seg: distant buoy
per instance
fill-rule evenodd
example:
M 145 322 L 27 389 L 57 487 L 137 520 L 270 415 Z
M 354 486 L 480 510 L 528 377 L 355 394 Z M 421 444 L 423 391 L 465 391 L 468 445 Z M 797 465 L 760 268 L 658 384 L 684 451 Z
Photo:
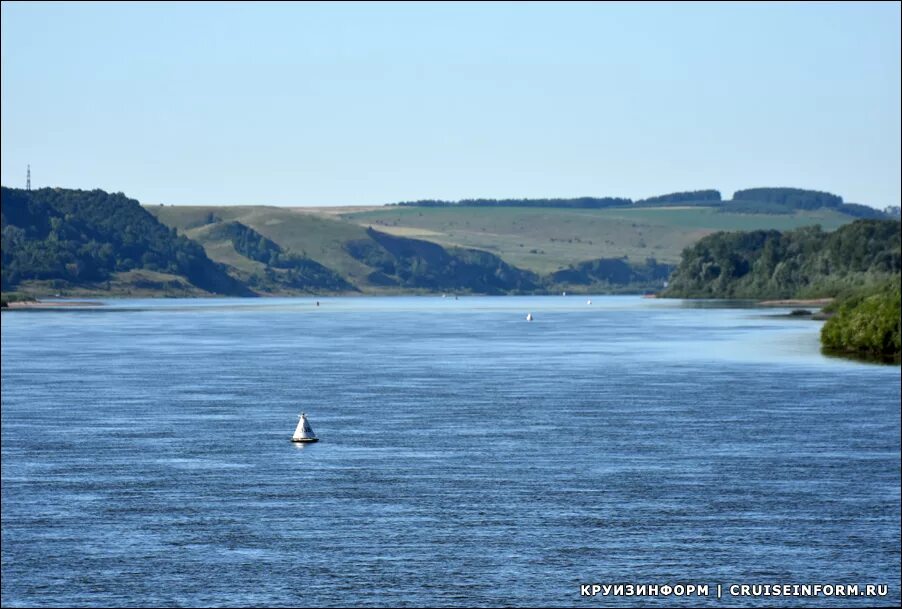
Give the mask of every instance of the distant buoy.
M 587 300 L 587 305 L 591 305 L 592 303 L 591 299 Z
M 526 320 L 531 322 L 533 319 L 533 317 L 531 313 L 528 313 L 526 317 Z
M 562 291 L 562 296 L 566 296 L 567 295 L 565 290 L 563 293 Z
M 317 442 L 318 440 L 307 419 L 305 413 L 301 413 L 299 416 L 299 420 L 295 431 L 291 439 L 292 442 L 309 443 Z

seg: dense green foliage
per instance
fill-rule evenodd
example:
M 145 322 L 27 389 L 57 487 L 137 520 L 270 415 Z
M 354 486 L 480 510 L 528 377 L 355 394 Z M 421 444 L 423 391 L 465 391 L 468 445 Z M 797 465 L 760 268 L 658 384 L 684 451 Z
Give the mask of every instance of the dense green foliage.
M 370 229 L 366 231 L 369 239 L 347 242 L 346 249 L 353 257 L 376 270 L 368 278 L 374 285 L 497 294 L 511 292 L 529 292 L 538 288 L 536 275 L 508 265 L 496 256 L 485 251 L 456 248 L 448 250 L 437 244 L 425 241 L 398 237 Z
M 208 233 L 208 237 L 214 239 L 218 238 L 227 239 L 231 241 L 236 251 L 249 259 L 269 265 L 277 266 L 283 249 L 277 244 L 261 235 L 248 226 L 236 221 L 217 222 Z
M 297 291 L 312 292 L 326 291 L 335 292 L 358 291 L 355 287 L 331 270 L 312 260 L 299 257 L 294 257 L 290 267 L 277 267 L 267 266 L 259 273 L 250 274 L 246 279 L 247 284 L 255 290 L 267 292 Z
M 874 289 L 853 294 L 837 301 L 834 307 L 836 314 L 826 322 L 821 331 L 821 341 L 826 351 L 899 360 L 902 353 L 902 338 L 900 338 L 900 315 L 902 315 L 902 298 L 900 298 L 900 284 L 898 280 L 890 280 Z
M 722 213 L 769 214 L 784 214 L 788 215 L 797 213 L 801 209 L 820 209 L 814 208 L 799 207 L 791 203 L 784 203 L 773 201 L 734 200 L 725 202 L 718 210 Z M 889 217 L 886 213 L 871 207 L 854 203 L 842 203 L 836 206 L 822 206 L 856 218 L 871 219 L 881 219 Z
M 675 267 L 671 265 L 658 263 L 655 259 L 650 258 L 640 265 L 632 265 L 624 258 L 610 259 L 601 258 L 582 262 L 552 274 L 550 278 L 552 282 L 557 283 L 575 285 L 593 285 L 622 286 L 629 285 L 660 288 Z
M 854 217 L 866 219 L 881 219 L 892 218 L 889 214 L 883 211 L 864 205 L 856 203 L 844 203 L 836 208 L 840 212 Z
M 266 265 L 262 273 L 254 273 L 244 278 L 253 289 L 268 291 L 277 291 L 281 289 L 306 290 L 351 291 L 354 287 L 333 271 L 313 260 L 284 250 L 281 246 L 240 222 L 217 222 L 206 234 L 206 239 L 228 239 L 238 253 L 249 259 Z
M 888 217 L 886 213 L 865 205 L 854 203 L 844 203 L 842 197 L 825 192 L 792 188 L 755 188 L 734 192 L 733 200 L 728 202 L 721 208 L 721 212 L 767 214 L 793 214 L 800 210 L 812 210 L 824 208 L 833 209 L 839 212 L 853 217 L 867 219 L 880 219 Z
M 832 296 L 852 286 L 872 283 L 900 274 L 900 222 L 888 220 L 858 220 L 827 234 L 818 227 L 808 227 L 783 233 L 775 231 L 758 231 L 712 234 L 684 251 L 681 263 L 673 275 L 665 296 L 697 298 L 772 298 Z
M 775 231 L 759 231 L 712 234 L 684 251 L 683 258 L 664 295 L 672 297 L 747 298 L 838 297 L 824 312 L 835 313 L 822 328 L 821 338 L 825 351 L 900 360 L 900 280 L 902 273 L 900 222 L 896 220 L 859 220 L 826 234 L 818 227 L 809 227 L 783 233 Z
M 9 307 L 9 303 L 22 302 L 29 302 L 37 300 L 34 297 L 26 294 L 22 294 L 14 292 L 10 293 L 6 293 L 0 294 L 0 307 L 5 308 Z
M 611 197 L 581 197 L 567 199 L 561 198 L 541 199 L 466 199 L 454 202 L 439 200 L 421 200 L 409 202 L 402 202 L 395 204 L 401 206 L 438 207 L 536 207 L 561 208 L 594 209 L 629 206 L 633 203 L 631 199 Z
M 773 203 L 784 205 L 797 209 L 816 209 L 822 207 L 839 207 L 843 202 L 842 197 L 829 193 L 819 191 L 781 187 L 770 187 L 768 188 L 755 188 L 736 191 L 733 196 L 733 201 L 749 201 Z
M 673 193 L 651 197 L 634 202 L 637 206 L 648 205 L 655 205 L 665 203 L 669 203 L 673 204 L 702 202 L 713 203 L 722 201 L 721 193 L 717 190 L 710 189 L 703 190 Z
M 717 210 L 722 213 L 761 214 L 793 214 L 797 211 L 792 206 L 780 203 L 763 201 L 750 201 L 735 200 L 726 202 Z
M 113 273 L 141 269 L 181 275 L 197 286 L 210 292 L 235 295 L 250 295 L 249 290 L 227 274 L 224 268 L 209 259 L 201 246 L 161 224 L 138 203 L 120 193 L 110 194 L 100 190 L 88 191 L 50 188 L 28 191 L 3 187 L 2 193 L 2 290 L 8 290 L 24 280 L 47 279 L 78 283 L 107 280 Z
M 671 193 L 634 201 L 627 198 L 605 197 L 586 197 L 567 199 L 556 198 L 542 199 L 469 199 L 457 201 L 425 200 L 398 203 L 394 205 L 409 207 L 513 207 L 591 209 L 684 206 L 713 207 L 725 213 L 762 214 L 793 214 L 800 210 L 831 209 L 858 218 L 887 218 L 886 213 L 867 206 L 853 203 L 844 203 L 842 197 L 826 192 L 794 188 L 755 188 L 737 191 L 731 201 L 723 201 L 719 190 L 712 189 Z

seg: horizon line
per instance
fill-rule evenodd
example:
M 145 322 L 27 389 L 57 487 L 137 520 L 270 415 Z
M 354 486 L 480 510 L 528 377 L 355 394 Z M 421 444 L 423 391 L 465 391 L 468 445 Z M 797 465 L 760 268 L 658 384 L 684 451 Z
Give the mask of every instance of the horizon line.
M 4 188 L 29 191 L 47 188 L 65 190 L 78 190 L 87 191 L 98 190 L 112 194 L 119 193 L 136 200 L 142 205 L 151 206 L 234 207 L 281 207 L 285 208 L 366 207 L 396 206 L 402 203 L 415 203 L 423 201 L 437 201 L 454 205 L 464 201 L 482 200 L 493 201 L 521 200 L 525 201 L 544 200 L 554 200 L 569 201 L 583 199 L 624 199 L 633 204 L 657 197 L 695 192 L 716 191 L 721 195 L 721 200 L 711 202 L 723 202 L 734 201 L 735 193 L 757 189 L 790 189 L 827 194 L 840 197 L 843 204 L 863 205 L 881 211 L 894 207 L 898 207 L 899 203 L 886 205 L 879 207 L 873 204 L 848 201 L 841 195 L 824 190 L 794 186 L 756 186 L 740 189 L 733 192 L 730 198 L 725 198 L 722 191 L 715 188 L 673 191 L 638 199 L 629 197 L 610 195 L 550 196 L 506 197 L 487 197 L 481 196 L 456 199 L 446 199 L 435 197 L 426 198 L 404 199 L 384 203 L 296 204 L 251 203 L 167 203 L 156 201 L 144 201 L 123 191 L 109 190 L 100 187 L 90 188 L 77 188 L 61 186 L 45 186 L 26 188 L 15 186 L 0 185 Z M 682 202 L 674 201 L 675 206 Z

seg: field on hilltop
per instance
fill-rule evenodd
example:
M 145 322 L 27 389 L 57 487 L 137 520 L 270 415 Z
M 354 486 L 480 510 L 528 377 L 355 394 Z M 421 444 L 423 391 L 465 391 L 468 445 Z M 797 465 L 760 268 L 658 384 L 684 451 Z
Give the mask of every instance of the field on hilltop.
M 539 273 L 548 273 L 589 259 L 628 257 L 630 261 L 641 262 L 648 258 L 672 264 L 677 263 L 684 248 L 713 232 L 766 229 L 789 230 L 818 223 L 826 230 L 833 230 L 852 221 L 852 217 L 830 209 L 800 210 L 792 214 L 745 214 L 726 212 L 713 207 L 677 206 L 670 207 L 587 209 L 507 207 L 415 207 L 387 206 L 375 210 L 353 211 L 339 215 L 346 221 L 396 235 L 432 241 L 447 246 L 458 246 L 486 250 L 499 256 L 510 264 Z
M 459 248 L 444 248 L 438 244 L 390 235 L 343 219 L 330 211 L 313 210 L 300 212 L 295 208 L 255 206 L 190 207 L 150 206 L 147 210 L 163 223 L 200 244 L 211 259 L 226 266 L 234 276 L 259 293 L 279 294 L 363 291 L 367 292 L 442 291 L 489 293 L 532 292 L 540 288 L 532 274 L 514 268 L 490 253 Z
M 767 229 L 786 230 L 817 224 L 831 231 L 855 219 L 832 209 L 800 210 L 792 214 L 737 214 L 710 207 L 689 206 L 591 209 L 503 207 L 404 207 L 400 206 L 312 208 L 257 206 L 146 206 L 161 222 L 202 243 L 212 259 L 236 266 L 248 266 L 248 261 L 236 256 L 229 243 L 205 240 L 205 226 L 218 221 L 239 221 L 285 248 L 307 256 L 349 278 L 354 283 L 363 282 L 371 270 L 347 253 L 346 242 L 365 238 L 367 226 L 396 236 L 429 241 L 445 246 L 478 249 L 500 256 L 506 263 L 541 274 L 550 273 L 585 260 L 626 257 L 637 264 L 651 257 L 662 263 L 677 264 L 683 249 L 713 232 Z
M 626 268 L 620 270 L 621 279 L 614 280 L 612 262 L 587 268 L 586 261 L 625 260 L 632 269 L 644 268 L 656 276 L 663 271 L 645 265 L 652 258 L 656 264 L 676 265 L 683 250 L 713 232 L 765 229 L 787 230 L 818 224 L 831 231 L 855 219 L 828 207 L 777 214 L 731 212 L 722 208 L 675 204 L 671 206 L 589 209 L 558 207 L 441 207 L 373 206 L 308 208 L 259 206 L 147 206 L 148 210 L 164 223 L 203 245 L 209 257 L 232 268 L 243 279 L 266 274 L 266 265 L 238 251 L 232 239 L 216 226 L 237 221 L 280 248 L 321 264 L 364 291 L 423 287 L 447 280 L 414 275 L 430 275 L 443 258 L 424 258 L 414 267 L 410 260 L 387 263 L 383 249 L 387 242 L 367 229 L 371 229 L 407 240 L 403 251 L 426 253 L 414 240 L 434 243 L 453 253 L 462 249 L 478 250 L 492 254 L 507 264 L 547 279 L 546 290 L 563 281 L 604 281 L 605 274 L 579 279 L 567 268 L 596 273 L 603 268 L 610 269 L 606 279 L 617 283 L 638 281 L 635 275 L 626 280 Z M 509 276 L 495 260 L 487 261 L 489 272 Z M 397 273 L 413 273 L 403 280 Z M 520 276 L 518 286 L 529 280 Z M 401 259 L 408 257 L 398 249 Z

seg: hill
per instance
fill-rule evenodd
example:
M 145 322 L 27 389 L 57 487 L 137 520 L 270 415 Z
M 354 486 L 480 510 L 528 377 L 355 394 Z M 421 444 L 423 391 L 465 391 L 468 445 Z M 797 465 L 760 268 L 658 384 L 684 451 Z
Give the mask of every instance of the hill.
M 895 220 L 858 220 L 831 233 L 825 232 L 818 227 L 808 227 L 782 233 L 774 230 L 718 233 L 706 237 L 684 251 L 680 264 L 672 276 L 665 296 L 691 298 L 781 298 L 835 296 L 853 288 L 890 281 L 898 282 L 902 263 L 900 239 L 900 222 Z
M 461 248 L 446 249 L 434 243 L 389 235 L 368 228 L 366 232 L 368 239 L 348 242 L 345 247 L 352 256 L 376 270 L 368 276 L 369 282 L 376 285 L 496 294 L 511 292 L 528 293 L 540 289 L 539 279 L 535 275 L 510 266 L 497 257 L 484 251 Z
M 449 247 L 462 247 L 485 250 L 498 256 L 510 264 L 538 274 L 548 274 L 588 260 L 624 258 L 632 264 L 643 264 L 650 258 L 660 263 L 677 264 L 683 249 L 709 234 L 726 230 L 786 230 L 818 224 L 827 230 L 833 230 L 855 219 L 832 209 L 800 210 L 790 214 L 760 214 L 734 213 L 715 207 L 683 205 L 595 209 L 500 207 L 411 207 L 393 206 L 345 214 L 338 217 L 362 227 L 372 226 L 378 230 L 396 235 L 428 240 Z
M 610 198 L 544 199 L 520 207 L 521 200 L 479 200 L 450 204 L 442 202 L 362 208 L 291 208 L 260 206 L 141 206 L 120 194 L 52 189 L 30 192 L 4 189 L 3 290 L 26 285 L 35 293 L 75 288 L 125 294 L 299 294 L 312 293 L 442 291 L 491 293 L 591 292 L 659 290 L 680 258 L 680 251 L 719 230 L 789 230 L 818 224 L 829 232 L 854 220 L 830 194 L 805 191 L 779 194 L 785 189 L 766 189 L 760 200 L 721 201 L 718 190 L 672 193 L 635 202 Z M 729 206 L 737 204 L 795 206 L 800 208 L 776 213 L 738 213 Z
M 321 267 L 345 283 L 344 287 L 320 285 L 322 291 L 349 291 L 358 289 L 369 292 L 426 291 L 449 291 L 487 293 L 530 292 L 542 289 L 539 278 L 530 273 L 513 267 L 490 253 L 466 248 L 446 247 L 431 242 L 388 234 L 323 214 L 303 213 L 284 208 L 268 207 L 194 207 L 155 206 L 147 208 L 162 221 L 202 244 L 211 258 L 228 266 L 234 275 L 248 281 L 254 289 L 269 288 L 274 292 L 290 293 L 293 286 L 269 286 L 254 280 L 279 251 L 302 257 Z M 251 231 L 246 235 L 236 236 L 236 232 Z M 247 246 L 247 241 L 253 245 L 253 252 Z
M 191 238 L 202 245 L 212 258 L 225 265 L 231 274 L 256 292 L 264 294 L 331 292 L 347 292 L 355 290 L 354 286 L 337 273 L 302 254 L 295 253 L 260 234 L 248 226 L 234 221 L 217 221 L 197 228 L 191 232 Z
M 289 251 L 299 253 L 333 271 L 364 292 L 452 289 L 445 284 L 440 288 L 422 276 L 419 283 L 386 272 L 373 252 L 385 249 L 374 236 L 375 232 L 411 241 L 428 242 L 441 246 L 450 257 L 461 251 L 480 251 L 494 256 L 483 261 L 495 273 L 499 261 L 525 275 L 500 290 L 522 290 L 531 283 L 534 291 L 634 291 L 662 289 L 664 280 L 679 260 L 680 252 L 704 236 L 720 230 L 769 229 L 785 230 L 818 224 L 830 231 L 855 219 L 833 209 L 801 210 L 791 214 L 751 214 L 727 212 L 719 208 L 688 204 L 681 192 L 650 201 L 648 206 L 624 208 L 520 207 L 503 205 L 425 206 L 412 205 L 360 208 L 285 208 L 258 206 L 214 207 L 151 206 L 147 209 L 165 223 L 203 244 L 210 258 L 251 274 L 254 270 L 229 240 L 214 241 L 205 233 L 216 222 L 238 222 Z M 701 191 L 696 195 L 717 203 L 717 191 Z M 678 206 L 668 199 L 679 199 Z
M 178 293 L 208 293 L 228 295 L 252 295 L 251 291 L 228 274 L 224 268 L 209 259 L 201 246 L 166 227 L 145 211 L 138 202 L 119 193 L 109 194 L 100 190 L 89 191 L 49 188 L 30 191 L 5 188 L 0 191 L 2 234 L 2 290 L 7 291 L 35 284 L 38 290 L 58 290 L 73 286 L 105 291 L 115 284 L 127 292 L 133 279 L 135 288 Z
M 215 224 L 223 222 L 238 222 L 283 249 L 318 263 L 339 275 L 351 285 L 367 285 L 367 277 L 373 270 L 350 255 L 344 247 L 347 242 L 368 238 L 364 227 L 334 219 L 324 214 L 300 214 L 288 208 L 264 206 L 147 206 L 146 209 L 163 223 L 187 237 L 203 243 L 208 255 L 213 259 L 245 273 L 251 273 L 262 268 L 235 249 L 230 239 L 218 239 L 208 233 Z

